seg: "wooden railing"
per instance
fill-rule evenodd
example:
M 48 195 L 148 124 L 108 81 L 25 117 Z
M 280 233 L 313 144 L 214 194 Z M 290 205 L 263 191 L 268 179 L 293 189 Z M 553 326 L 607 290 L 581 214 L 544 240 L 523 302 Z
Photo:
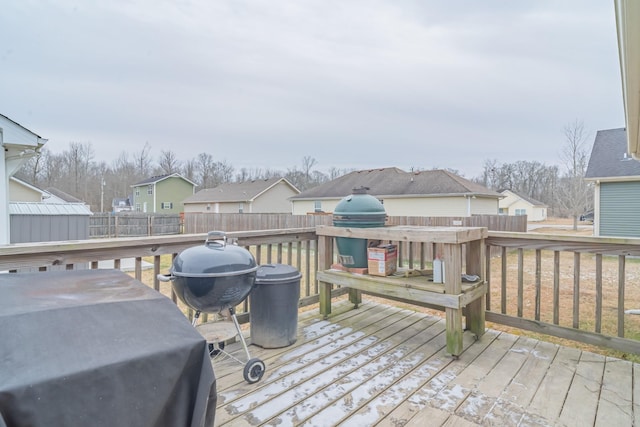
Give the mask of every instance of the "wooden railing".
M 133 259 L 133 275 L 137 279 L 170 297 L 179 304 L 186 314 L 190 311 L 177 301 L 170 284 L 160 282 L 157 278 L 158 273 L 168 273 L 173 257 L 187 248 L 204 244 L 207 234 L 190 234 L 169 236 L 99 239 L 80 241 L 50 242 L 19 244 L 0 247 L 0 271 L 18 272 L 64 270 L 99 268 L 101 262 L 106 262 L 108 266 L 118 269 L 124 266 L 123 260 Z M 254 255 L 258 264 L 282 263 L 294 266 L 302 273 L 300 306 L 318 303 L 318 285 L 315 277 L 317 261 L 315 228 L 269 230 L 226 233 L 228 239 L 250 250 Z M 246 300 L 237 310 L 245 316 L 238 316 L 241 322 L 248 321 Z M 152 269 L 147 270 L 143 268 L 148 263 L 152 264 Z
M 640 316 L 624 312 L 640 308 L 640 248 L 640 239 L 634 239 L 519 233 L 490 232 L 487 241 L 487 249 L 500 248 L 500 255 L 487 258 L 486 268 L 489 291 L 486 297 L 486 320 L 508 326 L 609 348 L 629 353 L 640 354 Z
M 486 253 L 497 254 L 486 259 L 486 279 L 490 287 L 486 299 L 486 321 L 609 348 L 640 355 L 640 317 L 624 311 L 640 309 L 640 258 L 640 239 L 603 238 L 489 231 Z M 20 244 L 0 247 L 0 271 L 45 271 L 63 269 L 98 268 L 100 262 L 108 261 L 115 268 L 121 268 L 124 259 L 133 259 L 133 276 L 176 301 L 170 285 L 157 280 L 157 274 L 168 272 L 172 257 L 186 248 L 203 244 L 207 234 L 184 235 Z M 302 271 L 300 307 L 318 302 L 317 265 L 317 239 L 314 227 L 243 232 L 228 232 L 227 236 L 252 252 L 258 264 L 281 263 L 292 265 Z M 434 253 L 432 245 L 412 245 L 407 248 L 408 257 L 402 260 L 405 266 L 424 268 L 430 265 L 427 253 Z M 238 309 L 246 314 L 240 317 L 241 322 L 248 320 L 246 300 Z M 149 262 L 153 268 L 142 269 Z M 340 288 L 334 294 L 344 293 Z

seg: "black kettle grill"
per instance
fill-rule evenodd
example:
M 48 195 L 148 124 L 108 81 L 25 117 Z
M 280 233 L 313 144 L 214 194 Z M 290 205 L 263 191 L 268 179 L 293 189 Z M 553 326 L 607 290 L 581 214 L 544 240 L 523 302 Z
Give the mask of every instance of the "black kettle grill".
M 251 357 L 236 317 L 235 307 L 248 297 L 255 285 L 255 279 L 258 266 L 252 254 L 244 248 L 227 243 L 226 233 L 219 231 L 210 231 L 204 245 L 188 248 L 177 255 L 173 262 L 169 275 L 158 275 L 158 279 L 165 282 L 171 281 L 173 290 L 181 301 L 196 312 L 192 323 L 210 343 L 211 356 L 224 354 L 243 364 L 232 355 L 224 351 L 224 340 L 234 336 L 224 336 L 223 328 L 218 327 L 227 322 L 206 323 L 196 327 L 201 312 L 212 313 L 228 312 L 235 327 L 235 332 L 240 338 L 248 360 L 244 368 L 244 379 L 249 383 L 254 383 L 260 380 L 265 370 L 265 365 L 260 359 Z

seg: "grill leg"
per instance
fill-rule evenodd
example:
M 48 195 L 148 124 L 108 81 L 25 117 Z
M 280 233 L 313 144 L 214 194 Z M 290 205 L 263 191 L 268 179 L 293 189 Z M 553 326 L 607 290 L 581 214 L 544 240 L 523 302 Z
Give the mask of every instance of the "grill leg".
M 239 336 L 247 357 L 247 361 L 248 360 L 252 359 L 250 354 L 244 338 L 238 322 L 235 313 L 235 308 L 231 307 L 230 309 L 229 307 L 229 312 L 236 328 L 237 332 Z

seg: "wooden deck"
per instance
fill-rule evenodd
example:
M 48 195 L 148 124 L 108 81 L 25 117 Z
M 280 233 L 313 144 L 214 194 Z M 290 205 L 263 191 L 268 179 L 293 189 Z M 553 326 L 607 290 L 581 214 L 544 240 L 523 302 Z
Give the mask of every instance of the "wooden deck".
M 355 310 L 346 302 L 337 303 L 329 320 L 325 321 L 314 311 L 299 315 L 298 342 L 286 348 L 266 350 L 253 345 L 249 347 L 252 357 L 259 357 L 267 364 L 267 370 L 261 381 L 251 385 L 243 381 L 242 364 L 219 357 L 213 360 L 218 390 L 216 425 L 243 426 L 269 425 L 286 426 L 462 426 L 485 425 L 508 426 L 625 426 L 640 425 L 640 386 L 636 386 L 640 373 L 637 364 L 493 330 L 476 342 L 470 332 L 464 333 L 464 351 L 456 361 L 445 353 L 445 324 L 441 318 L 364 300 L 363 306 Z M 239 343 L 233 343 L 226 349 L 236 349 L 241 360 L 245 360 Z

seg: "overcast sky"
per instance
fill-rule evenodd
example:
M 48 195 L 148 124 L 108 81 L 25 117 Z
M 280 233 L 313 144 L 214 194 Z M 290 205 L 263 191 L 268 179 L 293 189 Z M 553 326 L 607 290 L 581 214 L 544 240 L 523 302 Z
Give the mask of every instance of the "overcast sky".
M 563 128 L 577 119 L 584 121 L 591 147 L 596 130 L 624 127 L 613 1 L 600 0 L 548 1 L 262 0 L 37 1 L 11 0 L 3 3 L 0 19 L 0 112 L 48 140 L 47 147 L 55 153 L 65 150 L 70 142 L 91 142 L 97 158 L 110 164 L 122 151 L 139 152 L 147 141 L 155 160 L 163 150 L 173 150 L 181 161 L 205 152 L 236 167 L 282 169 L 300 166 L 305 155 L 317 159 L 316 169 L 327 172 L 330 167 L 364 169 L 393 166 L 405 169 L 452 168 L 470 178 L 479 175 L 487 158 L 503 163 L 524 160 L 555 164 L 564 141 Z

